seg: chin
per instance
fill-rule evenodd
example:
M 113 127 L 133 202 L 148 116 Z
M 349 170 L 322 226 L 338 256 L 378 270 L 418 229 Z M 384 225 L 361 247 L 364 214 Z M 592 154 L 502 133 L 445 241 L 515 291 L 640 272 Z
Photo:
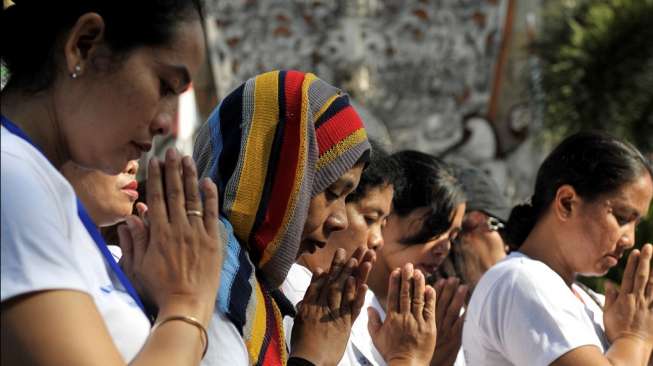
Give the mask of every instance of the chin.
M 586 277 L 601 277 L 606 275 L 610 269 L 611 268 L 600 268 L 602 269 L 597 268 L 597 269 L 580 272 L 577 273 L 580 275 Z

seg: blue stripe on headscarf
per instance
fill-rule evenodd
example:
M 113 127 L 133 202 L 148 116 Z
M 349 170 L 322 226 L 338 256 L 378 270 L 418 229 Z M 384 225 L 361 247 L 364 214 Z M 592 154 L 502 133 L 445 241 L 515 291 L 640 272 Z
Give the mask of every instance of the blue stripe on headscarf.
M 222 269 L 221 272 L 220 285 L 217 299 L 218 307 L 221 312 L 226 314 L 229 308 L 231 288 L 238 273 L 240 265 L 239 260 L 239 256 L 242 249 L 233 232 L 233 227 L 226 218 L 220 216 L 220 220 L 224 226 L 224 230 L 227 238 L 227 242 L 225 246 L 225 250 Z
M 223 145 L 222 135 L 220 131 L 220 106 L 217 106 L 209 117 L 207 122 L 210 128 L 212 149 L 212 154 L 215 156 L 221 156 Z M 221 183 L 222 181 L 219 177 L 218 165 L 219 159 L 213 159 L 213 161 L 209 171 L 211 177 L 218 187 L 218 191 L 222 192 L 224 188 Z

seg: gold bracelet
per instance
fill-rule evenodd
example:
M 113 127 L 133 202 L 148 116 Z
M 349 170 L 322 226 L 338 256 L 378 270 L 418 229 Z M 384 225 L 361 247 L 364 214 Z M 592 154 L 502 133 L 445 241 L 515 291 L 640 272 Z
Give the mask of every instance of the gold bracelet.
M 195 318 L 190 316 L 180 315 L 173 315 L 167 317 L 156 323 L 154 325 L 151 329 L 152 334 L 158 327 L 167 322 L 177 320 L 185 322 L 196 327 L 201 331 L 201 335 L 203 346 L 203 350 L 201 359 L 204 359 L 208 349 L 208 334 L 206 329 L 199 320 Z

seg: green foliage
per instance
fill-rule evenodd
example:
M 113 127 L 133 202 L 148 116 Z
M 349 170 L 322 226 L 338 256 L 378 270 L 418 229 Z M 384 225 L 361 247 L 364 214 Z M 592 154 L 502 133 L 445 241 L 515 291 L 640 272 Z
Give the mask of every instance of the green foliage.
M 4 88 L 5 85 L 9 78 L 9 74 L 8 70 L 4 64 L 5 63 L 0 63 L 0 89 Z
M 542 65 L 542 86 L 545 96 L 544 125 L 547 135 L 559 138 L 580 130 L 595 129 L 604 130 L 631 141 L 646 153 L 653 150 L 653 0 L 580 0 L 576 1 L 551 1 L 544 13 L 544 24 L 540 37 L 534 46 Z

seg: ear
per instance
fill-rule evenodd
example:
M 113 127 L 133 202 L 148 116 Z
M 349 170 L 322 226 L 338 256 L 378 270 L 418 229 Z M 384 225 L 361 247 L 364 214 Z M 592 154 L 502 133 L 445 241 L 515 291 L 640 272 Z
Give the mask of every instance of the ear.
M 104 39 L 105 24 L 103 19 L 99 14 L 93 13 L 87 13 L 82 15 L 71 29 L 64 41 L 64 53 L 67 70 L 70 74 L 76 73 L 78 75 L 82 75 L 92 54 L 98 50 L 99 46 L 103 43 Z
M 571 218 L 572 214 L 577 208 L 577 204 L 580 198 L 575 190 L 571 185 L 565 184 L 558 188 L 553 204 L 554 213 L 557 218 L 562 221 L 567 221 Z

